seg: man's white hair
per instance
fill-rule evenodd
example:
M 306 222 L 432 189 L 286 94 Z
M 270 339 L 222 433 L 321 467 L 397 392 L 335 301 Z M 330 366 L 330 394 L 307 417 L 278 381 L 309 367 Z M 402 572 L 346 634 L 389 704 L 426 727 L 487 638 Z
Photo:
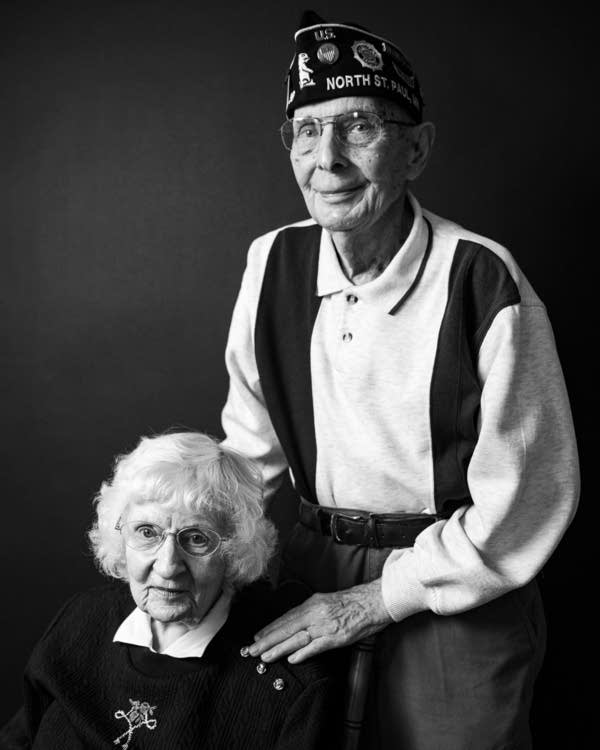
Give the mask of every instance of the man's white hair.
M 260 471 L 253 461 L 221 445 L 208 435 L 196 432 L 178 432 L 143 438 L 131 453 L 117 457 L 112 480 L 104 483 L 95 499 L 97 516 L 89 535 L 96 562 L 103 573 L 113 577 L 128 580 L 123 538 L 116 527 L 131 502 L 157 503 L 168 507 L 183 506 L 189 511 L 202 514 L 210 524 L 224 539 L 220 549 L 226 563 L 225 587 L 238 588 L 262 576 L 275 547 L 276 533 L 274 526 L 264 515 L 262 502 L 263 484 Z

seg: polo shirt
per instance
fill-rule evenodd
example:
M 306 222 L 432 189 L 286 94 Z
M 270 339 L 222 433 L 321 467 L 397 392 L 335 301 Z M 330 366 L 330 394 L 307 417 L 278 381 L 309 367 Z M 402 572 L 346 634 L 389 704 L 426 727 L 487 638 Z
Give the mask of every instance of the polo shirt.
M 413 548 L 392 551 L 383 569 L 382 598 L 395 621 L 425 609 L 446 615 L 474 607 L 533 579 L 552 553 L 573 517 L 580 492 L 577 451 L 566 389 L 546 309 L 506 248 L 421 208 L 415 196 L 409 195 L 414 217 L 410 233 L 380 277 L 356 287 L 344 274 L 330 234 L 309 220 L 272 231 L 253 241 L 231 323 L 226 353 L 230 384 L 222 419 L 226 444 L 260 462 L 270 498 L 287 469 L 299 493 L 322 505 L 378 512 L 434 513 L 453 503 L 458 506 L 449 519 L 434 523 L 420 534 Z

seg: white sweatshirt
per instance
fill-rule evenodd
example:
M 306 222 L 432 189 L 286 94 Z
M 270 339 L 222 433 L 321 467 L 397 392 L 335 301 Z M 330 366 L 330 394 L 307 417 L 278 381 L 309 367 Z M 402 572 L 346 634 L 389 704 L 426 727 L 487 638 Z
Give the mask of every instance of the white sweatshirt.
M 381 593 L 390 615 L 397 621 L 424 609 L 447 615 L 475 607 L 531 580 L 549 558 L 573 517 L 579 494 L 579 476 L 576 446 L 568 399 L 545 308 L 505 247 L 427 212 L 410 196 L 415 218 L 411 233 L 383 273 L 374 280 L 356 287 L 344 275 L 328 232 L 321 230 L 316 265 L 317 314 L 309 334 L 311 414 L 307 409 L 316 460 L 308 469 L 315 498 L 320 504 L 380 512 L 435 513 L 445 496 L 447 466 L 463 479 L 473 503 L 459 509 L 447 520 L 436 522 L 420 534 L 413 548 L 393 551 L 384 565 Z M 319 231 L 311 220 L 261 236 L 252 244 L 231 325 L 226 356 L 231 385 L 222 417 L 227 445 L 256 459 L 262 467 L 269 497 L 289 465 L 269 412 L 257 361 L 257 316 L 271 251 L 285 232 Z M 465 424 L 464 409 L 471 409 L 475 438 L 466 458 L 447 441 L 448 428 L 460 433 Z M 478 329 L 458 338 L 454 354 L 449 320 L 459 306 L 465 319 L 455 323 L 460 327 L 477 320 Z M 455 360 L 473 358 L 474 383 L 467 387 L 463 368 L 447 375 Z M 294 317 L 285 328 L 286 309 L 282 309 L 284 346 L 295 346 Z M 456 398 L 457 424 L 443 414 L 454 409 Z M 472 288 L 473 303 L 462 302 Z M 465 355 L 465 340 L 474 351 Z

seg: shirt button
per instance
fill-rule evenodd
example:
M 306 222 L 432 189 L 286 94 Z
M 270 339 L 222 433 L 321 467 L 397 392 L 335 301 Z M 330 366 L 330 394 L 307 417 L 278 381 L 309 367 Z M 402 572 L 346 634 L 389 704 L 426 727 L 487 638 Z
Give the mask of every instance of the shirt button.
M 353 294 L 349 294 L 346 298 L 348 303 L 350 304 L 354 304 L 358 301 L 358 297 L 357 296 Z
M 343 334 L 342 339 L 345 342 L 351 342 L 353 338 L 353 337 L 352 333 L 348 332 L 347 332 Z

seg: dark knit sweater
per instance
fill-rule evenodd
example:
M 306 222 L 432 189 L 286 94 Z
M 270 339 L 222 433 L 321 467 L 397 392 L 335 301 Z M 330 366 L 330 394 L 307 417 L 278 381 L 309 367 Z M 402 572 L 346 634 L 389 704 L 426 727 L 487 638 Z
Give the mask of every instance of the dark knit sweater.
M 73 597 L 59 613 L 32 653 L 25 674 L 25 706 L 20 718 L 0 736 L 0 746 L 64 750 L 118 747 L 122 748 L 167 750 L 176 748 L 305 750 L 334 747 L 341 728 L 339 709 L 341 691 L 333 658 L 315 659 L 293 667 L 284 661 L 267 666 L 265 674 L 257 673 L 258 659 L 241 656 L 240 649 L 251 641 L 254 632 L 291 604 L 284 595 L 266 595 L 262 586 L 238 596 L 228 620 L 209 645 L 202 658 L 177 659 L 153 653 L 143 648 L 111 641 L 119 625 L 135 606 L 125 585 L 110 584 Z M 20 726 L 29 740 L 17 740 Z

